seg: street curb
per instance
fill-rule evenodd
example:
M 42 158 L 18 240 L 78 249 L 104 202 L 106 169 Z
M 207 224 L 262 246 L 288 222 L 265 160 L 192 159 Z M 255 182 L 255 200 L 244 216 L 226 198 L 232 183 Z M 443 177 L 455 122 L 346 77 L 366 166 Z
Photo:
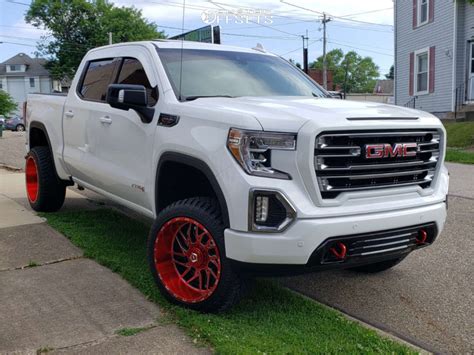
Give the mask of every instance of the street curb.
M 375 331 L 379 335 L 385 338 L 387 338 L 413 349 L 418 353 L 424 355 L 428 355 L 437 354 L 438 352 L 433 349 L 429 346 L 409 337 L 396 333 L 389 329 L 384 325 L 377 322 L 369 322 L 360 318 L 358 318 L 348 313 L 344 310 L 338 307 L 335 307 L 321 302 L 303 293 L 294 290 L 288 287 L 281 285 L 283 287 L 289 290 L 289 291 L 318 304 L 326 308 L 331 310 L 335 310 L 339 312 L 346 318 L 351 321 L 355 322 L 368 329 Z

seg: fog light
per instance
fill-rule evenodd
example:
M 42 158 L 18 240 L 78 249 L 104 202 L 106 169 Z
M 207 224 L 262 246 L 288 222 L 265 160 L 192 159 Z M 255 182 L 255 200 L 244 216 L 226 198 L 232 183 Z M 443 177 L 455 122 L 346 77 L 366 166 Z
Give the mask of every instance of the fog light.
M 261 232 L 282 232 L 296 217 L 296 211 L 287 199 L 280 192 L 268 190 L 250 190 L 249 209 L 249 230 Z
M 255 210 L 255 218 L 256 222 L 266 222 L 268 217 L 269 201 L 269 197 L 267 196 L 256 196 L 255 203 L 256 203 Z

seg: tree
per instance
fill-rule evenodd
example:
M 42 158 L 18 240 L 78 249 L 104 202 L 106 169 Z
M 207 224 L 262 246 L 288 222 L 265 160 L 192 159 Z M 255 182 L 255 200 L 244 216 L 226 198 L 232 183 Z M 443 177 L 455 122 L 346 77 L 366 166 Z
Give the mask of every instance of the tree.
M 0 90 L 0 115 L 7 116 L 13 111 L 17 109 L 17 104 L 10 95 L 6 92 L 2 90 Z
M 108 44 L 108 33 L 112 31 L 114 43 L 130 41 L 145 40 L 164 38 L 164 33 L 157 30 L 157 25 L 143 18 L 141 11 L 133 7 L 117 7 L 105 0 L 65 0 L 61 1 L 55 0 L 33 0 L 25 17 L 26 22 L 38 28 L 43 28 L 49 31 L 50 35 L 43 37 L 38 44 L 38 55 L 45 56 L 48 60 L 46 65 L 55 80 L 73 76 L 83 56 L 92 48 Z
M 327 53 L 327 67 L 333 74 L 333 81 L 334 87 L 329 89 L 334 89 L 338 86 L 343 88 L 344 92 L 372 92 L 375 85 L 376 80 L 379 76 L 378 66 L 373 61 L 371 57 L 362 57 L 354 51 L 351 51 L 345 54 L 341 49 L 334 49 Z M 323 57 L 321 56 L 311 64 L 312 68 L 323 70 Z
M 394 66 L 393 64 L 390 68 L 390 70 L 388 74 L 385 74 L 386 79 L 390 79 L 394 80 Z

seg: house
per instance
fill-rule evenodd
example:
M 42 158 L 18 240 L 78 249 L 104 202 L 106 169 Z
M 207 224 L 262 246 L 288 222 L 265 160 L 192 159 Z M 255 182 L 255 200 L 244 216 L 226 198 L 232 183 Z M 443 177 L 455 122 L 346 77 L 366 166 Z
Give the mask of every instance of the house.
M 0 64 L 0 89 L 9 93 L 18 104 L 18 112 L 20 111 L 23 103 L 29 93 L 50 93 L 54 91 L 61 91 L 61 87 L 59 82 L 52 79 L 48 70 L 44 68 L 45 60 L 40 58 L 32 58 L 25 53 L 20 53 Z
M 394 81 L 391 79 L 385 79 L 383 80 L 381 79 L 376 82 L 373 93 L 377 95 L 393 95 L 394 87 Z
M 311 78 L 322 86 L 323 86 L 323 71 L 320 69 L 309 68 L 308 74 Z M 332 70 L 328 70 L 327 73 L 327 89 L 330 90 L 335 90 L 338 89 L 334 87 L 333 78 L 333 74 Z
M 468 104 L 474 101 L 474 6 L 467 0 L 395 0 L 395 101 L 397 105 L 403 105 L 431 112 L 442 118 L 449 118 L 463 106 L 469 110 Z

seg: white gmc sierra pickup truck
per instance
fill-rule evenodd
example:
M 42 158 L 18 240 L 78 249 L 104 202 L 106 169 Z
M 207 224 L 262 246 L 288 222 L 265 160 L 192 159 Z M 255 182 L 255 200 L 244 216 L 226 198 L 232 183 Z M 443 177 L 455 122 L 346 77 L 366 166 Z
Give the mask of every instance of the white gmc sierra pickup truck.
M 66 186 L 75 184 L 101 194 L 154 220 L 149 236 L 148 249 L 149 266 L 160 290 L 172 302 L 206 312 L 222 311 L 237 302 L 250 275 L 263 272 L 300 272 L 333 268 L 347 268 L 365 272 L 379 272 L 394 266 L 414 250 L 430 245 L 443 229 L 447 209 L 448 173 L 444 165 L 446 134 L 440 121 L 430 114 L 401 107 L 333 99 L 300 70 L 279 57 L 260 49 L 244 49 L 227 46 L 165 40 L 112 45 L 91 50 L 81 62 L 67 97 L 56 95 L 30 95 L 25 108 L 27 121 L 26 189 L 30 204 L 36 211 L 56 211 L 63 205 Z

